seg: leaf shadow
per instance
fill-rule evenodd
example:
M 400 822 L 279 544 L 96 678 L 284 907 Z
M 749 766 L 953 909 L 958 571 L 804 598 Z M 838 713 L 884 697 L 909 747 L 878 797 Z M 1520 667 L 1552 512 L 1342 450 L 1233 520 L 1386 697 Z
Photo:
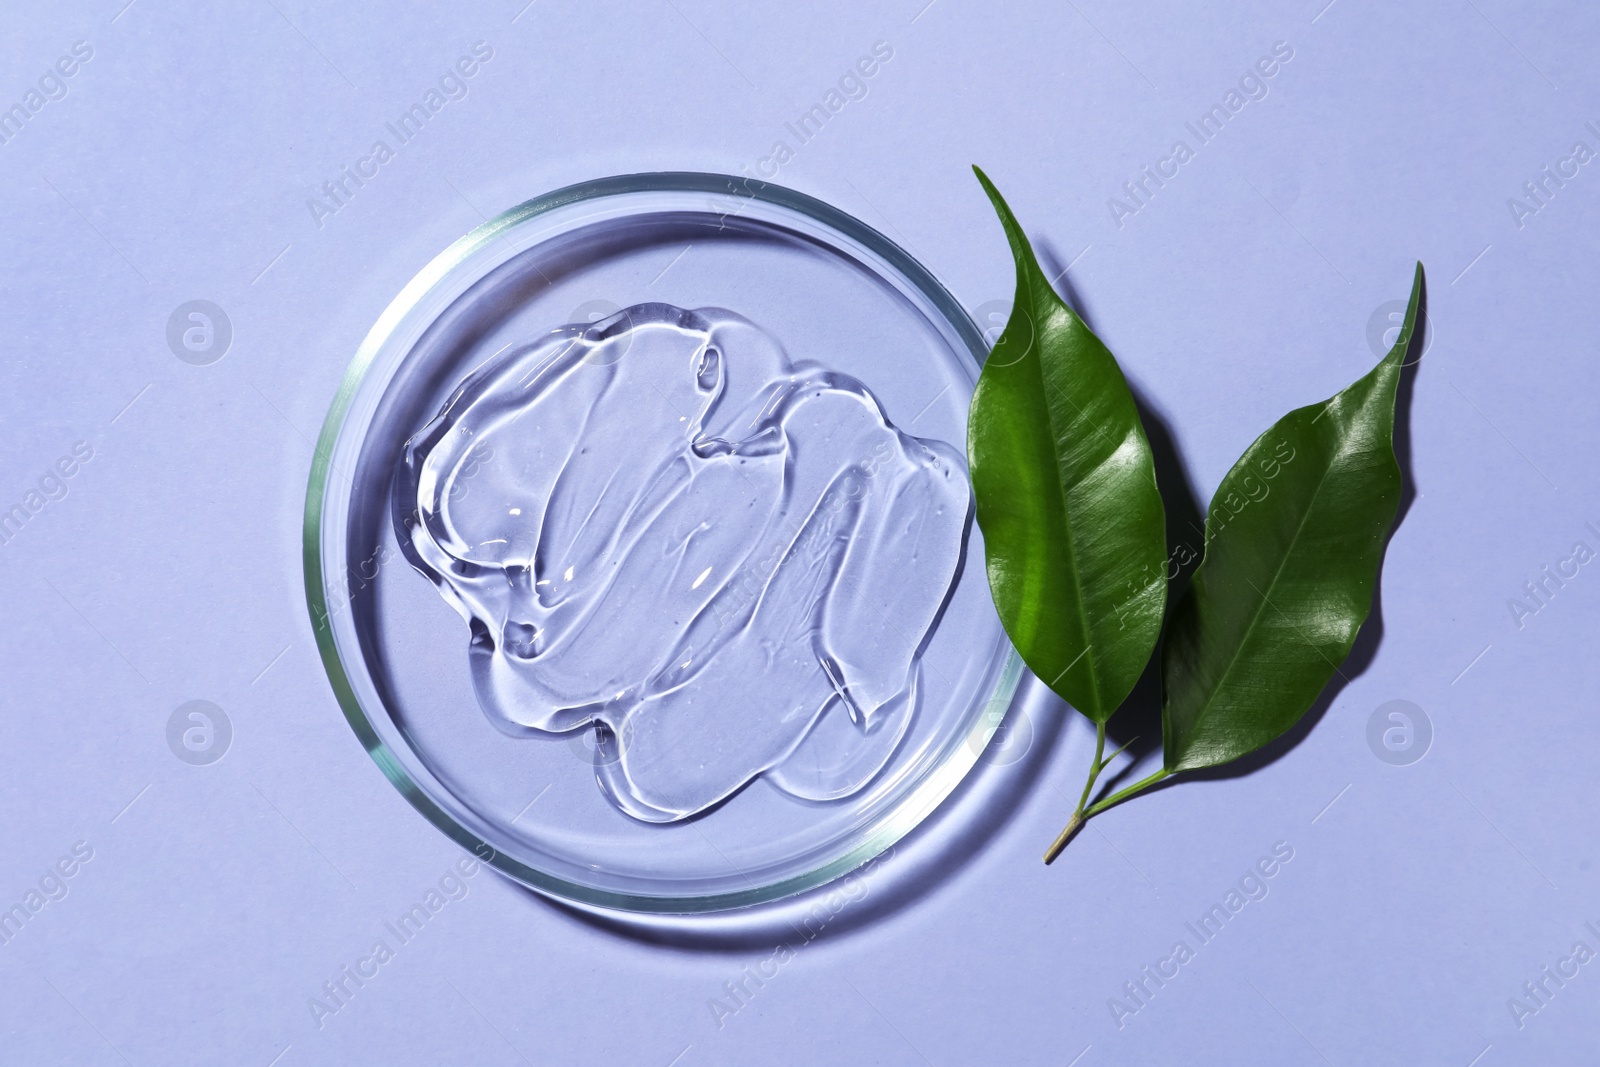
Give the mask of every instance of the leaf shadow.
M 1169 573 L 1168 615 L 1183 594 L 1199 562 L 1199 552 L 1185 564 L 1180 562 L 1185 546 L 1204 545 L 1204 515 L 1165 418 L 1130 377 L 1129 382 L 1153 452 L 1158 485 L 1166 508 Z M 1289 753 L 1309 735 L 1349 683 L 1365 672 L 1374 660 L 1384 635 L 1381 558 L 1378 582 L 1374 583 L 1372 605 L 1348 654 L 1308 710 L 1282 735 L 1255 751 L 1223 765 L 1185 773 L 1157 784 L 1146 792 L 1153 793 L 1185 780 L 1228 780 L 1253 773 Z M 1102 799 L 1118 789 L 1161 745 L 1161 648 L 1159 644 L 1127 700 L 1107 723 L 1107 733 L 1114 745 L 1127 744 L 1132 761 L 1100 782 L 1095 799 Z M 1401 475 L 1401 490 L 1395 518 L 1384 540 L 1384 554 L 1416 498 L 1413 470 L 1412 411 L 1416 376 L 1432 332 L 1425 275 L 1421 287 L 1417 319 L 1422 325 L 1409 340 L 1396 391 L 1393 448 Z M 1093 331 L 1093 320 L 1054 249 L 1040 241 L 1040 257 L 1057 277 L 1056 283 L 1067 301 Z

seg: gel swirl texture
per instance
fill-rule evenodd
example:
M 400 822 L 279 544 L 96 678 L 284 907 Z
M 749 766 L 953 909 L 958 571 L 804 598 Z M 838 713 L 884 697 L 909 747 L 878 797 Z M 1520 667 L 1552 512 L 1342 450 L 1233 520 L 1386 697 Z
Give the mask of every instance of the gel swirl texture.
M 504 350 L 468 377 L 434 419 L 407 443 L 397 481 L 395 524 L 403 551 L 468 623 L 471 676 L 482 710 L 499 729 L 520 737 L 595 730 L 595 774 L 606 795 L 625 814 L 653 824 L 688 818 L 724 801 L 757 778 L 798 799 L 824 802 L 857 793 L 888 765 L 917 711 L 923 649 L 960 575 L 972 512 L 963 457 L 947 444 L 898 431 L 862 382 L 814 363 L 791 362 L 779 344 L 751 322 L 726 310 L 641 303 L 593 325 L 564 326 L 538 341 Z

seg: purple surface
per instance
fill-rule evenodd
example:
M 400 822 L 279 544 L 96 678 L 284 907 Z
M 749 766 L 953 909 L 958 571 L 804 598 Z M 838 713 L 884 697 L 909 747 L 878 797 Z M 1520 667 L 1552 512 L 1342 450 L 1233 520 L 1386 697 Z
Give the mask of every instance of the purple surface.
M 775 9 L 680 0 L 608 10 L 557 0 L 358 9 L 276 0 L 221 7 L 115 0 L 86 6 L 12 5 L 0 34 L 0 104 L 39 107 L 0 129 L 1 292 L 0 509 L 25 509 L 0 550 L 6 622 L 0 649 L 0 906 L 41 904 L 0 946 L 0 1060 L 69 1064 L 628 1063 L 655 1067 L 747 1063 L 1581 1063 L 1600 1036 L 1600 965 L 1576 961 L 1574 942 L 1600 953 L 1594 805 L 1597 575 L 1570 561 L 1575 541 L 1600 551 L 1595 399 L 1596 172 L 1573 147 L 1600 150 L 1600 14 L 1574 3 L 1119 5 L 1103 1 L 997 9 L 958 0 Z M 460 878 L 457 852 L 384 781 L 340 716 L 318 661 L 300 591 L 300 518 L 313 441 L 348 358 L 381 309 L 428 257 L 490 214 L 561 184 L 654 168 L 762 173 L 852 212 L 912 250 L 975 313 L 1009 296 L 1012 266 L 969 163 L 984 165 L 1175 438 L 1203 500 L 1248 441 L 1289 408 L 1326 397 L 1370 366 L 1369 319 L 1406 293 L 1413 259 L 1426 263 L 1435 342 L 1419 369 L 1410 411 L 1412 503 L 1386 554 L 1381 641 L 1300 742 L 1255 773 L 1162 790 L 1094 821 L 1052 869 L 1038 858 L 1069 810 L 1093 743 L 1085 721 L 1039 698 L 1022 704 L 1025 758 L 998 757 L 942 818 L 874 870 L 783 914 L 627 929 L 572 914 L 481 871 Z M 1431 751 L 1408 766 L 1382 761 L 1368 744 L 1368 718 L 1394 699 L 1414 701 L 1432 722 Z M 201 298 L 223 307 L 233 332 L 224 358 L 197 366 L 168 349 L 168 316 Z M 195 766 L 169 748 L 168 719 L 195 698 L 223 708 L 233 733 L 224 759 Z M 1280 841 L 1294 851 L 1212 939 L 1189 930 Z M 804 144 L 790 128 L 880 43 L 890 53 Z M 1189 130 L 1279 43 L 1293 57 L 1240 89 L 1239 110 L 1203 145 Z M 1193 155 L 1138 205 L 1123 191 L 1183 139 Z M 385 928 L 433 887 L 443 904 L 405 944 Z M 386 127 L 438 87 L 440 107 L 404 145 Z M 330 1014 L 308 1006 L 348 966 L 370 973 Z M 345 166 L 370 175 L 333 204 L 311 206 Z M 483 41 L 471 78 L 440 82 Z

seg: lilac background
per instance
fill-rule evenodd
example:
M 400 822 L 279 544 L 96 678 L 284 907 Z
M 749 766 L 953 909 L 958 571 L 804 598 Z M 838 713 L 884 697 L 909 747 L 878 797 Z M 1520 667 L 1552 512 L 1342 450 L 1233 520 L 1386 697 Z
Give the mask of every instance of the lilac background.
M 0 1060 L 75 1064 L 788 1063 L 1579 1063 L 1600 1037 L 1600 965 L 1583 966 L 1518 1025 L 1507 1002 L 1581 940 L 1600 951 L 1594 799 L 1597 577 L 1585 566 L 1519 626 L 1507 603 L 1582 540 L 1600 550 L 1595 446 L 1597 165 L 1583 166 L 1520 223 L 1507 201 L 1581 142 L 1600 150 L 1599 12 L 1585 5 L 1491 0 L 983 5 L 961 0 L 774 7 L 674 0 L 605 7 L 562 0 L 392 5 L 384 13 L 291 0 L 10 3 L 0 33 L 0 103 L 10 106 L 80 40 L 94 55 L 1 149 L 0 511 L 11 508 L 80 440 L 95 454 L 1 549 L 0 908 L 18 903 L 75 841 L 94 854 L 0 951 Z M 793 122 L 880 40 L 894 57 L 775 175 L 901 240 L 973 310 L 1009 296 L 1011 267 L 996 221 L 966 166 L 983 163 L 1154 407 L 1168 420 L 1202 500 L 1251 438 L 1289 408 L 1328 396 L 1371 364 L 1367 321 L 1426 262 L 1435 340 L 1417 375 L 1411 413 L 1415 499 L 1386 554 L 1381 645 L 1299 744 L 1254 774 L 1166 789 L 1095 821 L 1052 869 L 1038 857 L 1069 809 L 1093 741 L 1084 721 L 1036 695 L 1022 703 L 1012 744 L 933 826 L 843 893 L 806 902 L 831 918 L 810 941 L 788 913 L 642 930 L 588 921 L 482 872 L 319 1028 L 306 1002 L 456 863 L 458 854 L 382 778 L 339 715 L 311 641 L 300 580 L 300 512 L 314 437 L 348 359 L 383 306 L 430 256 L 491 213 L 574 180 L 647 169 L 754 169 Z M 480 39 L 494 55 L 413 141 L 320 227 L 306 203 Z M 1119 229 L 1106 203 L 1281 40 L 1294 58 Z M 1294 849 L 1269 886 L 1120 1026 L 1108 1002 L 1152 965 L 1278 841 Z M 232 720 L 232 746 L 220 763 L 190 767 L 167 748 L 167 718 L 189 699 L 213 700 Z M 1368 748 L 1367 719 L 1390 699 L 1414 700 L 1433 722 L 1432 748 L 1419 763 L 1392 767 Z M 235 334 L 221 361 L 193 367 L 167 349 L 167 316 L 193 298 L 224 307 Z M 782 942 L 799 946 L 741 1006 L 724 991 Z

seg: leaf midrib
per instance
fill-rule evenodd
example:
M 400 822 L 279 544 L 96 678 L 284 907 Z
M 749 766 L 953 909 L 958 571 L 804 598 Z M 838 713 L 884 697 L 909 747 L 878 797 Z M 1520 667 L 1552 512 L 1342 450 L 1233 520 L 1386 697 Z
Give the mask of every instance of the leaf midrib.
M 1092 650 L 1091 627 L 1082 579 L 1082 565 L 1074 536 L 1069 487 L 1066 483 L 1067 472 L 1054 443 L 1061 439 L 1059 426 L 1048 396 L 1051 383 L 1046 379 L 1043 355 L 1045 332 L 1039 324 L 1037 292 L 1030 295 L 1030 313 L 1035 320 L 1036 342 L 1034 359 L 1041 400 L 1052 433 L 1051 461 L 1056 473 L 1055 481 L 1060 498 L 1060 510 L 1065 519 L 1063 523 L 1078 619 L 1085 650 L 1047 684 L 1052 690 L 1080 659 L 1087 659 L 1086 672 L 1095 717 L 1103 711 L 1099 682 Z

